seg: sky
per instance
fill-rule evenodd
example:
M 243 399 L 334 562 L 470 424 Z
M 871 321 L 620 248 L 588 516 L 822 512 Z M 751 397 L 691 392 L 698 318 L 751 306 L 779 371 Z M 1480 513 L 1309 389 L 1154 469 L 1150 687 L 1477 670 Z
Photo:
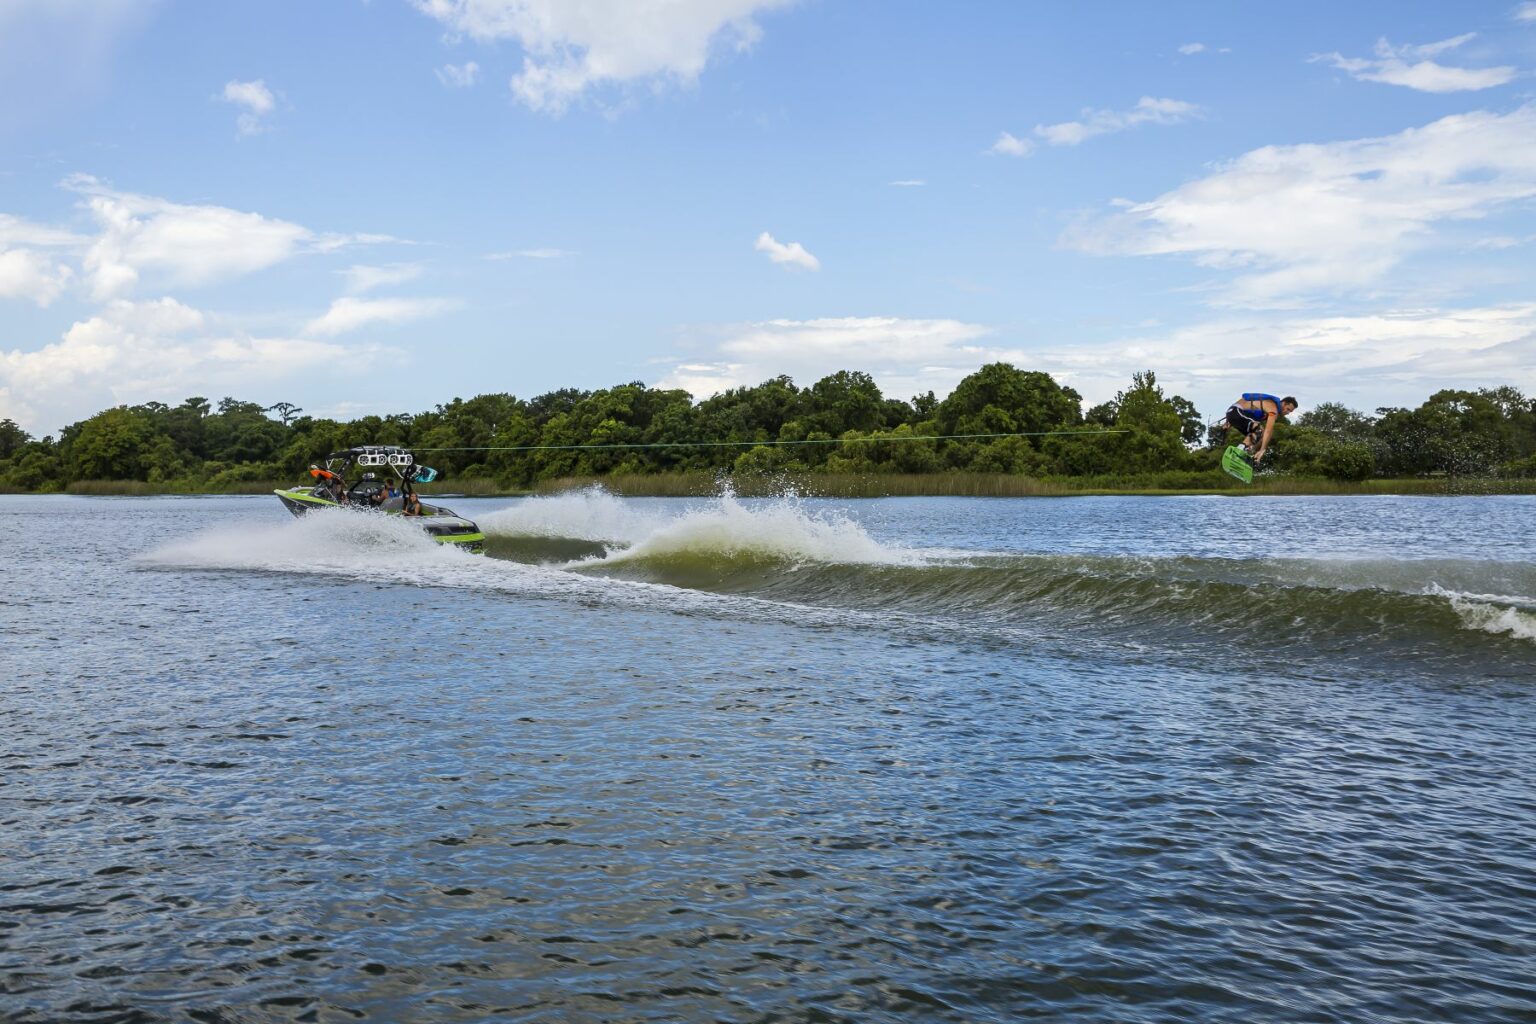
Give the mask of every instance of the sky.
M 705 395 L 787 373 L 804 386 L 837 369 L 867 370 L 895 398 L 948 390 L 985 362 L 1046 371 L 1096 404 L 1146 368 L 1213 418 L 1243 390 L 1361 408 L 1417 404 L 1439 388 L 1536 384 L 1536 2 L 1056 3 L 874 0 L 0 0 L 0 342 L 0 412 L 40 437 L 113 404 L 231 397 L 340 417 L 425 410 L 458 397 L 644 382 Z

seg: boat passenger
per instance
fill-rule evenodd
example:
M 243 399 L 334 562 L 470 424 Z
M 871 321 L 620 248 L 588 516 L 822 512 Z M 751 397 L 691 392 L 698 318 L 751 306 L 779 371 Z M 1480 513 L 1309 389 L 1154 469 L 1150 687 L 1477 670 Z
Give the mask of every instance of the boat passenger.
M 402 513 L 405 516 L 419 516 L 423 515 L 423 510 L 419 498 L 414 491 L 408 491 L 405 493 Z

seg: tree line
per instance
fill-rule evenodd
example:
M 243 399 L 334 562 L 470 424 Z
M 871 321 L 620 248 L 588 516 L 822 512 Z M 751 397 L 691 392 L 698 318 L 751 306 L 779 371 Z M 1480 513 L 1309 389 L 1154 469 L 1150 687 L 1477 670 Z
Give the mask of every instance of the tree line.
M 1226 435 L 1210 428 L 1190 401 L 1164 392 L 1152 371 L 1136 373 L 1114 399 L 1085 410 L 1079 393 L 1043 373 L 994 362 L 970 374 L 942 401 L 931 392 L 905 400 L 885 396 L 868 373 L 841 370 L 802 388 L 785 375 L 695 402 L 687 392 L 630 383 L 593 391 L 566 388 L 523 400 L 505 392 L 457 399 L 425 412 L 342 420 L 310 416 L 288 402 L 269 406 L 231 398 L 117 406 L 67 426 L 56 437 L 33 438 L 10 419 L 0 420 L 0 484 L 23 491 L 56 491 L 82 480 L 140 481 L 177 490 L 221 490 L 256 481 L 295 479 L 332 452 L 367 443 L 410 446 L 446 477 L 490 478 L 512 488 L 557 478 L 682 471 L 887 473 L 974 472 L 1069 478 L 1215 473 Z M 1369 415 L 1329 401 L 1278 425 L 1266 463 L 1287 474 L 1353 482 L 1376 476 L 1536 476 L 1536 402 L 1512 387 L 1438 391 L 1416 408 L 1382 408 Z M 1033 435 L 959 438 L 975 434 Z

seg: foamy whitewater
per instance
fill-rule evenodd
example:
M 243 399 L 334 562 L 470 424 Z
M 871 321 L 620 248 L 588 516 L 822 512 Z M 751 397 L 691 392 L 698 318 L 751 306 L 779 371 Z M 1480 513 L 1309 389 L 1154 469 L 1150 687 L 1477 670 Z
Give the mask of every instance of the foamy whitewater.
M 855 564 L 917 564 L 918 552 L 879 543 L 840 510 L 810 509 L 803 500 L 787 496 L 747 505 L 730 493 L 681 511 L 647 508 L 640 502 L 628 502 L 596 487 L 549 497 L 534 497 L 488 515 L 480 525 L 488 537 L 532 537 L 598 541 L 610 545 L 613 551 L 601 559 L 611 561 L 673 555 L 713 556 L 804 563 Z

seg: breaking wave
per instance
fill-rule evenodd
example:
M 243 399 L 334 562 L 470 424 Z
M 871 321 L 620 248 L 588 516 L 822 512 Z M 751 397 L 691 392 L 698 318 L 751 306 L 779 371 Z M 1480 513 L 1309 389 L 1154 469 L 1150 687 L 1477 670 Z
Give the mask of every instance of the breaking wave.
M 858 524 L 840 513 L 810 509 L 793 497 L 746 505 L 729 492 L 678 514 L 649 510 L 595 488 L 548 497 L 535 497 L 485 517 L 479 525 L 494 545 L 539 542 L 546 551 L 561 543 L 593 545 L 582 566 L 668 560 L 682 564 L 913 564 L 921 559 L 920 553 L 876 541 Z
M 1496 595 L 1471 595 L 1442 592 L 1466 627 L 1497 635 L 1501 634 L 1525 641 L 1536 641 L 1536 615 L 1529 610 L 1530 600 Z M 1522 603 L 1527 605 L 1526 610 L 1519 607 Z

